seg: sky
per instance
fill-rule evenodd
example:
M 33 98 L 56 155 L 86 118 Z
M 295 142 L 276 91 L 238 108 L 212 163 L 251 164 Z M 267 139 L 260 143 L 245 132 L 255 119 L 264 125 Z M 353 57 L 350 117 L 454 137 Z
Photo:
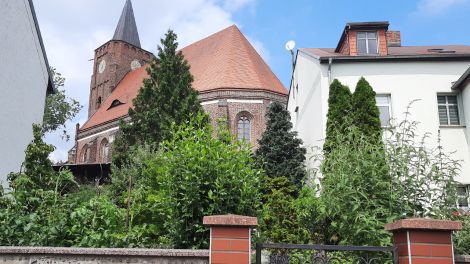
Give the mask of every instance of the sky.
M 335 48 L 346 22 L 381 21 L 390 21 L 389 30 L 401 30 L 402 46 L 423 45 L 442 45 L 459 44 L 470 45 L 469 19 L 470 7 L 470 0 L 396 0 L 392 1 L 374 0 L 170 0 L 132 0 L 133 7 L 142 47 L 156 54 L 157 46 L 166 31 L 171 27 L 178 35 L 180 48 L 232 25 L 236 24 L 286 87 L 290 86 L 291 56 L 285 49 L 285 43 L 289 40 L 294 40 L 297 48 L 314 47 Z M 66 123 L 71 139 L 67 142 L 60 137 L 60 132 L 46 135 L 46 141 L 57 148 L 50 156 L 54 161 L 67 160 L 67 151 L 74 145 L 75 123 L 85 123 L 87 115 L 89 90 L 93 64 L 94 50 L 112 38 L 124 4 L 126 0 L 33 0 L 35 7 L 49 63 L 66 78 L 65 86 L 66 94 L 80 102 L 84 107 L 75 119 Z

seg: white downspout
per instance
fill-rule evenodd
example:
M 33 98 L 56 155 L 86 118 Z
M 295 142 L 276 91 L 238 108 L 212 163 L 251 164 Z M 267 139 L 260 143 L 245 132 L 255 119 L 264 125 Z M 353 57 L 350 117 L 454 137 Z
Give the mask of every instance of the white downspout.
M 330 86 L 332 82 L 332 80 L 331 80 L 332 78 L 331 70 L 332 68 L 332 63 L 333 59 L 331 58 L 329 58 L 328 71 L 328 81 Z

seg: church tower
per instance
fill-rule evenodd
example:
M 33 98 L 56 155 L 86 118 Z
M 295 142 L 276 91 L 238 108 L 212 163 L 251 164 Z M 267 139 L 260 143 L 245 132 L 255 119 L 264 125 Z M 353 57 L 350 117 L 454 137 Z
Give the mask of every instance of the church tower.
M 141 48 L 139 36 L 136 24 L 133 10 L 131 0 L 126 0 L 124 7 L 114 34 L 112 39 L 95 50 L 93 73 L 91 80 L 89 102 L 88 119 L 99 109 L 101 105 L 112 92 L 117 85 L 127 73 L 140 67 L 151 60 L 153 58 L 153 54 Z

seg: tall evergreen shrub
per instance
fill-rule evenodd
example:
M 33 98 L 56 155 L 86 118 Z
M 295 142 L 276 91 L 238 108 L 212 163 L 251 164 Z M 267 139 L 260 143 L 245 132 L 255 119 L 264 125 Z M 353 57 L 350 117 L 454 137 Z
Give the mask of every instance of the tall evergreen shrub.
M 190 115 L 196 115 L 203 111 L 197 96 L 197 92 L 192 87 L 193 77 L 190 72 L 190 66 L 181 51 L 177 51 L 178 46 L 177 35 L 170 29 L 161 41 L 161 46 L 158 47 L 158 56 L 150 65 L 147 69 L 149 78 L 144 80 L 144 83 L 137 96 L 133 101 L 134 108 L 129 109 L 129 118 L 128 122 L 121 122 L 120 135 L 114 145 L 114 161 L 118 166 L 124 160 L 131 146 L 135 145 L 152 144 L 156 146 L 161 141 L 169 138 L 171 134 L 171 123 L 179 125 L 190 119 Z

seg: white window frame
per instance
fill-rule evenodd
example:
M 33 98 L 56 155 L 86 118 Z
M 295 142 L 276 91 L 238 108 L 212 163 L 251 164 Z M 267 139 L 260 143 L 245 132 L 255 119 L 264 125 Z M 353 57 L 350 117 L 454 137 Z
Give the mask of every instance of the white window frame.
M 463 121 L 464 120 L 463 116 L 461 98 L 460 94 L 454 93 L 437 93 L 436 97 L 437 105 L 437 110 L 439 126 L 442 127 L 459 127 L 464 126 Z M 449 105 L 447 97 L 452 96 L 456 98 L 456 102 L 459 124 L 450 124 L 450 121 L 449 106 L 455 104 L 450 104 Z M 439 106 L 442 106 L 440 105 L 445 105 L 446 107 L 447 124 L 441 124 L 441 121 L 439 117 Z M 446 100 L 445 104 L 441 104 L 437 101 L 439 96 L 445 96 Z
M 356 34 L 356 49 L 358 54 L 361 55 L 366 55 L 368 54 L 375 55 L 379 54 L 379 40 L 378 31 L 358 31 Z M 369 38 L 368 35 L 370 33 L 375 33 L 376 46 L 376 50 L 373 54 L 369 49 L 368 40 L 372 40 L 375 38 Z M 366 52 L 364 53 L 359 52 L 359 42 L 360 38 L 361 40 L 365 40 L 366 46 Z M 359 33 L 365 33 L 365 38 L 361 38 L 359 37 Z
M 376 94 L 375 98 L 376 100 L 376 105 L 377 107 L 384 106 L 388 106 L 389 114 L 389 121 L 388 125 L 384 126 L 383 127 L 381 123 L 381 126 L 383 128 L 391 127 L 390 126 L 390 121 L 392 118 L 393 117 L 392 112 L 392 101 L 391 94 L 383 93 L 385 94 Z M 379 96 L 388 97 L 388 105 L 382 104 L 377 103 L 377 97 L 381 97 Z M 379 110 L 380 112 L 380 107 Z M 381 122 L 381 120 L 379 121 Z
M 250 142 L 251 141 L 252 123 L 252 117 L 251 119 L 249 115 L 243 114 L 239 116 L 237 122 L 237 140 L 242 141 L 246 140 L 246 141 Z M 243 124 L 242 134 L 240 134 L 240 130 L 239 126 L 241 120 Z M 249 131 L 244 131 L 247 129 Z M 244 136 L 248 136 L 248 138 L 246 137 Z

